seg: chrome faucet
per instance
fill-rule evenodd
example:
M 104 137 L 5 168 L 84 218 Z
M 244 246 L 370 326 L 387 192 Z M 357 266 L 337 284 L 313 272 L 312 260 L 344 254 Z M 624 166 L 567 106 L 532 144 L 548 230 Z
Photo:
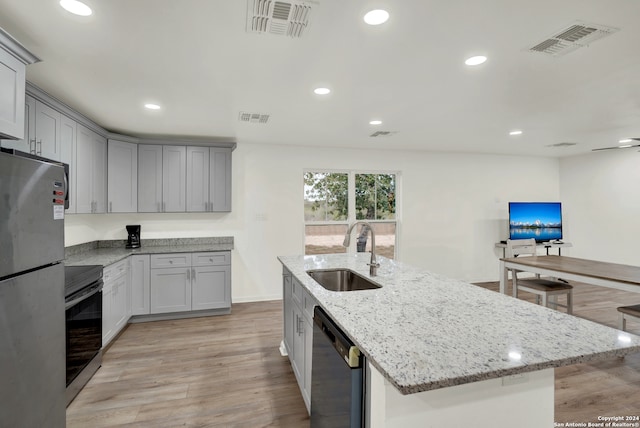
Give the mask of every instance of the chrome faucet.
M 377 269 L 381 265 L 376 261 L 375 250 L 375 236 L 374 231 L 372 227 L 368 222 L 360 221 L 355 221 L 347 230 L 343 244 L 344 247 L 348 247 L 350 245 L 351 233 L 353 229 L 357 224 L 361 224 L 369 229 L 371 236 L 371 256 L 370 263 L 367 264 L 370 266 L 370 276 L 377 276 Z

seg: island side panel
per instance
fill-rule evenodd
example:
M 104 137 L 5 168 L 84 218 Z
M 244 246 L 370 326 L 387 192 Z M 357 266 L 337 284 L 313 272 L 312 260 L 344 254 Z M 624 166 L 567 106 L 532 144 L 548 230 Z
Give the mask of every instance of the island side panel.
M 404 428 L 409 426 L 465 428 L 472 426 L 476 428 L 511 428 L 515 426 L 523 428 L 553 427 L 554 419 L 554 368 L 534 372 L 466 384 L 408 395 L 403 395 L 382 376 L 372 365 L 367 364 L 367 390 L 368 400 L 366 410 L 367 428 Z

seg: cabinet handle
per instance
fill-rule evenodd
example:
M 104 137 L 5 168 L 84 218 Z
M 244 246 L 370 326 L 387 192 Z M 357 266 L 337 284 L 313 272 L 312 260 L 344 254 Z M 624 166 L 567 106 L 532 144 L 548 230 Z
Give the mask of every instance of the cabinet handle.
M 188 269 L 187 272 L 187 281 L 190 281 L 191 280 L 190 275 L 191 269 Z
M 196 281 L 196 273 L 195 268 L 192 268 L 192 280 L 195 281 Z
M 30 147 L 29 152 L 32 154 L 36 154 L 36 140 L 34 139 L 30 139 L 29 142 Z M 33 144 L 33 148 L 32 146 Z
M 40 140 L 36 142 L 36 151 L 38 155 L 42 155 L 42 140 Z M 39 149 L 38 151 L 38 144 L 40 148 Z
M 299 334 L 299 319 L 297 314 L 295 314 L 295 333 L 298 334 Z
M 109 212 L 113 212 L 112 205 L 112 201 L 110 201 L 109 204 Z
M 302 317 L 298 317 L 298 328 L 299 334 L 303 334 L 304 332 L 304 324 L 300 322 L 303 321 Z

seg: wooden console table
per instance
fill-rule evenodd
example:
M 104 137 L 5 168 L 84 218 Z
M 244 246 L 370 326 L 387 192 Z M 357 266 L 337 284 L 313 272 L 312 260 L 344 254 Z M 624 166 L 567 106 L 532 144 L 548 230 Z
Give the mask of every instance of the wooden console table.
M 545 242 L 536 243 L 537 247 L 544 247 L 546 250 L 546 254 L 549 255 L 549 248 L 558 248 L 558 255 L 561 255 L 561 248 L 567 248 L 572 247 L 572 243 L 568 242 L 557 243 L 553 241 L 549 241 Z M 499 242 L 494 244 L 496 248 L 502 248 L 503 254 L 503 258 L 506 257 L 506 253 L 507 243 Z

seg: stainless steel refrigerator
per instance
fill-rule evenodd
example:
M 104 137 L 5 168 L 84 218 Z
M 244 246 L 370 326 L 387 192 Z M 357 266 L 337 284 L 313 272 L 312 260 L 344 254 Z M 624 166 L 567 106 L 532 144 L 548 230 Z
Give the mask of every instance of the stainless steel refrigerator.
M 64 257 L 64 201 L 67 190 L 64 170 L 60 165 L 19 156 L 1 149 L 0 154 L 0 427 L 65 427 L 65 336 Z

